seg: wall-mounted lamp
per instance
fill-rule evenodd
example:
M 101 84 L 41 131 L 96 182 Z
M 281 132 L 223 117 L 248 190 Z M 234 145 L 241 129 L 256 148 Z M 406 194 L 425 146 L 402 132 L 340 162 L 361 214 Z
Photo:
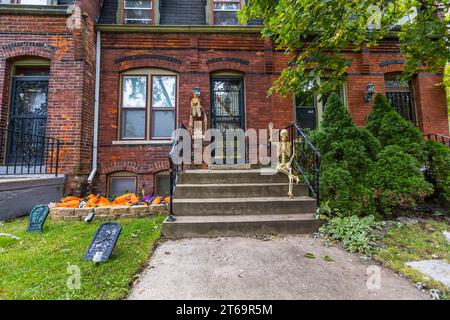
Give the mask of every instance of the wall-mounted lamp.
M 193 92 L 196 96 L 200 97 L 201 93 L 201 90 L 199 86 L 195 86 L 197 87 L 194 87 Z
M 374 95 L 375 91 L 375 85 L 373 83 L 369 83 L 367 87 L 367 93 L 365 97 L 365 101 L 368 102 L 370 102 L 373 95 Z

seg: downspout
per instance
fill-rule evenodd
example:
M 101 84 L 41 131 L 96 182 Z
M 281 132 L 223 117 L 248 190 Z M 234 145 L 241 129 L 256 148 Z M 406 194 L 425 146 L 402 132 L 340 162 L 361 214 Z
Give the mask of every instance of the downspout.
M 98 145 L 99 123 L 99 107 L 100 81 L 101 59 L 101 32 L 97 30 L 96 49 L 96 66 L 95 89 L 94 119 L 93 143 L 92 158 L 92 169 L 90 174 L 88 178 L 88 184 L 90 185 L 92 184 L 98 169 L 97 165 L 98 157 Z

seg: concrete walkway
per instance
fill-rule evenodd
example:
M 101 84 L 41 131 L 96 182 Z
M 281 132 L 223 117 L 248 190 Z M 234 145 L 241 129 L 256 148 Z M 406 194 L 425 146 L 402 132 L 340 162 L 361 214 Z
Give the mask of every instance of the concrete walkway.
M 157 248 L 148 266 L 138 279 L 128 299 L 312 299 L 429 299 L 428 295 L 416 289 L 411 283 L 385 268 L 380 269 L 380 289 L 368 288 L 366 283 L 373 269 L 368 267 L 376 264 L 370 260 L 363 260 L 358 256 L 347 252 L 339 246 L 327 247 L 322 245 L 321 240 L 298 236 L 288 236 L 265 241 L 254 238 L 241 238 L 189 239 L 165 242 Z M 312 253 L 317 258 L 311 259 L 304 257 L 305 253 Z M 324 255 L 331 257 L 334 261 L 328 262 L 323 259 Z M 375 286 L 377 281 L 368 281 Z

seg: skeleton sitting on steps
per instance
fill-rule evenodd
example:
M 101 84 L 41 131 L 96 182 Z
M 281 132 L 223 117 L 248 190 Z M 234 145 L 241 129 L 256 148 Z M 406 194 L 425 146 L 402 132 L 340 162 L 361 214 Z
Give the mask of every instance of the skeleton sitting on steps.
M 291 199 L 293 196 L 293 182 L 300 183 L 300 178 L 292 173 L 292 162 L 295 156 L 295 145 L 288 141 L 289 135 L 288 131 L 285 129 L 281 130 L 280 135 L 280 142 L 273 142 L 273 125 L 272 121 L 269 125 L 269 142 L 276 145 L 277 151 L 278 162 L 276 167 L 277 171 L 281 172 L 287 175 L 289 179 L 289 190 L 288 195 Z

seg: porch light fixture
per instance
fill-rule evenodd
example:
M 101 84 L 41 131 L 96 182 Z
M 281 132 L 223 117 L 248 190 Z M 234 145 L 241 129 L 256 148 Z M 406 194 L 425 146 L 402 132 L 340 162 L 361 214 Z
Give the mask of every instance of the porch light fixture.
M 196 96 L 200 97 L 201 93 L 201 91 L 200 87 L 196 86 L 195 88 L 194 86 L 193 92 Z
M 375 85 L 373 83 L 369 83 L 367 87 L 367 93 L 365 97 L 365 101 L 368 102 L 370 102 L 373 95 L 374 95 L 375 91 Z

